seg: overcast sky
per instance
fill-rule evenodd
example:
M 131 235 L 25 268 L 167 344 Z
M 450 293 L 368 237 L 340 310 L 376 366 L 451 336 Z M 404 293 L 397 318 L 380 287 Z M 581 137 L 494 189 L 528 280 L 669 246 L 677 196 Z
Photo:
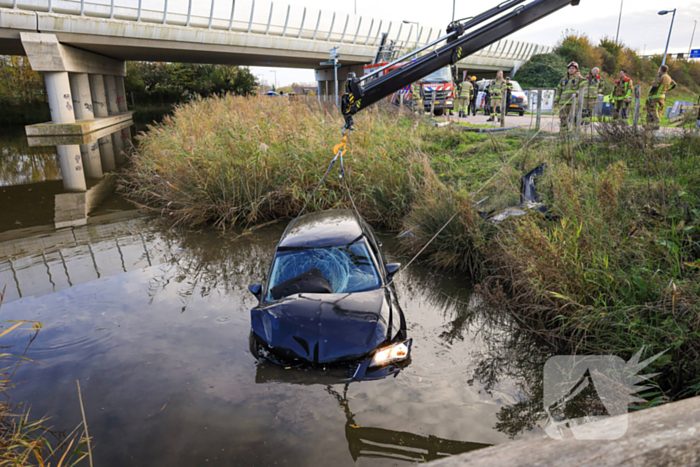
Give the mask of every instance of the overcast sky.
M 665 47 L 672 15 L 659 16 L 658 11 L 662 9 L 678 9 L 668 52 L 688 52 L 695 19 L 700 21 L 700 0 L 622 0 L 622 19 L 620 29 L 620 41 L 642 53 L 662 53 Z M 587 34 L 595 43 L 605 35 L 615 37 L 621 0 L 581 0 L 580 5 L 575 7 L 567 7 L 514 34 L 511 38 L 546 45 L 554 45 L 566 29 L 572 29 Z M 355 5 L 358 15 L 376 18 L 386 18 L 396 22 L 401 20 L 418 21 L 422 24 L 444 29 L 452 17 L 453 0 L 432 0 L 428 1 L 406 0 L 350 0 L 331 2 L 324 0 L 285 0 L 290 4 L 336 11 L 340 13 L 354 13 Z M 269 70 L 276 70 L 277 82 L 280 87 L 295 82 L 315 82 L 313 70 L 255 67 L 251 67 L 253 73 L 270 82 L 274 81 L 274 74 Z M 456 0 L 456 18 L 471 16 L 499 4 L 503 0 L 483 0 L 479 2 L 463 0 Z M 697 30 L 692 48 L 700 48 L 700 30 Z

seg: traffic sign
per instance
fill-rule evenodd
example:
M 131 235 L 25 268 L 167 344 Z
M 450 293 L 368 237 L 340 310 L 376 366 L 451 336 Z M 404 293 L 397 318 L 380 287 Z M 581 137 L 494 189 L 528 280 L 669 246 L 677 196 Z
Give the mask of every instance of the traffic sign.
M 700 58 L 700 49 L 693 49 L 690 54 L 690 58 Z
M 335 64 L 336 69 L 342 65 L 338 62 L 330 61 L 327 62 L 320 62 L 320 65 L 323 66 L 332 66 Z

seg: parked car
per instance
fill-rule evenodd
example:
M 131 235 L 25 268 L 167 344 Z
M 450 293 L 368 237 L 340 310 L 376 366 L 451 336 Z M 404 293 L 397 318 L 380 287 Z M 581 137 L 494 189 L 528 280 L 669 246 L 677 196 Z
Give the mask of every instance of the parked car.
M 528 106 L 528 99 L 518 82 L 511 79 L 510 83 L 513 85 L 511 96 L 511 101 L 509 109 L 509 112 L 516 112 L 521 116 L 523 116 Z M 486 89 L 492 80 L 483 79 L 476 82 L 479 91 L 477 95 L 477 110 L 481 110 L 488 115 L 488 97 L 486 91 Z
M 412 340 L 407 339 L 405 316 L 398 302 L 391 278 L 400 267 L 398 263 L 387 263 L 379 242 L 370 226 L 350 210 L 328 210 L 301 216 L 278 244 L 265 283 L 252 285 L 248 288 L 260 301 L 251 311 L 251 327 L 250 346 L 252 355 L 283 365 L 344 366 L 352 379 L 376 379 L 395 373 L 408 362 Z
M 266 96 L 278 97 L 279 95 L 278 93 L 272 90 L 269 91 L 265 93 Z

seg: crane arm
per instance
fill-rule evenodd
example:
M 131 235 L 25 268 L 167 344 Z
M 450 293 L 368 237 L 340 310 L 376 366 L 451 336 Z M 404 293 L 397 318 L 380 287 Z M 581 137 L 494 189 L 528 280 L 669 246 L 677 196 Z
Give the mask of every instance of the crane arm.
M 346 93 L 342 96 L 341 111 L 345 121 L 345 128 L 352 129 L 354 114 L 414 82 L 446 66 L 454 63 L 549 15 L 568 5 L 578 5 L 581 0 L 535 0 L 523 6 L 524 0 L 507 0 L 498 6 L 484 12 L 462 23 L 458 22 L 451 23 L 446 30 L 447 35 L 435 42 L 447 41 L 445 45 L 382 76 L 363 84 L 367 77 L 356 77 L 354 73 L 349 74 L 346 84 Z M 490 20 L 489 24 L 481 24 Z M 414 51 L 409 57 L 419 51 Z M 430 45 L 419 50 L 427 49 Z M 404 57 L 393 63 L 401 61 Z

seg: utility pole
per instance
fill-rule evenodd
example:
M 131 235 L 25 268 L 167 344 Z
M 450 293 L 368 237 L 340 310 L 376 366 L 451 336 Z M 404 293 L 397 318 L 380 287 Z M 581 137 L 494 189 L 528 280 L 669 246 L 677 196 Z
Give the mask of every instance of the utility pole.
M 693 40 L 694 40 L 694 36 L 697 24 L 697 20 L 695 20 L 694 23 L 693 33 L 692 34 L 689 48 L 688 55 L 690 56 L 692 48 Z
M 621 3 L 619 16 L 617 30 L 615 43 L 617 44 L 615 45 L 619 45 L 619 35 L 621 20 L 622 13 L 623 7 L 623 0 L 621 0 Z

